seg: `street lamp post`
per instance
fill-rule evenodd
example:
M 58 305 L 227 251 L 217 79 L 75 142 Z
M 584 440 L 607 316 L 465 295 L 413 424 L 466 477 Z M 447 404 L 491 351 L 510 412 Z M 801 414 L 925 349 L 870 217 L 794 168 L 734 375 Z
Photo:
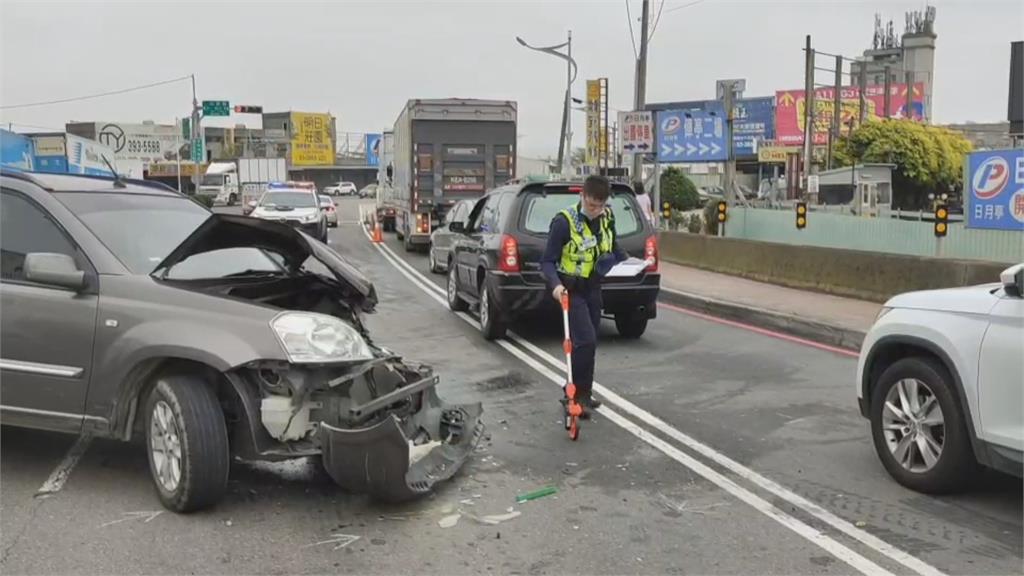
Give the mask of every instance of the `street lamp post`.
M 571 175 L 572 169 L 572 145 L 571 112 L 570 108 L 572 100 L 571 95 L 572 85 L 576 78 L 577 72 L 577 64 L 572 58 L 571 46 L 572 42 L 571 30 L 569 31 L 567 43 L 544 47 L 535 47 L 530 45 L 520 37 L 516 37 L 517 42 L 524 47 L 532 50 L 549 54 L 565 60 L 567 64 L 567 84 L 563 108 L 563 123 L 564 131 L 560 138 L 559 162 L 564 175 Z M 558 51 L 563 48 L 567 49 L 564 53 Z

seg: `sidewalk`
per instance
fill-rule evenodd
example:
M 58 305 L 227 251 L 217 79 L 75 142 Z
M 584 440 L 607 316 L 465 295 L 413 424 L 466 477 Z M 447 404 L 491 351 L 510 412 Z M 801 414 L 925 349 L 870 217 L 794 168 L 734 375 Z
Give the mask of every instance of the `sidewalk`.
M 800 290 L 674 264 L 662 260 L 659 264 L 661 275 L 661 301 L 668 303 L 813 340 L 822 343 L 858 351 L 866 333 L 873 323 L 882 305 L 876 303 Z

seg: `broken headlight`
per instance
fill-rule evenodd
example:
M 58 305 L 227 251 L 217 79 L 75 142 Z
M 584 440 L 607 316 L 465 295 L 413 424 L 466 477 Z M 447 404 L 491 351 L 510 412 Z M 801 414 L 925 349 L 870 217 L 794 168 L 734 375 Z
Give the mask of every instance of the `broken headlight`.
M 327 315 L 303 312 L 284 312 L 275 317 L 271 322 L 271 326 L 292 363 L 323 363 L 345 361 L 359 361 L 373 359 L 373 354 L 367 343 L 355 329 L 339 319 Z

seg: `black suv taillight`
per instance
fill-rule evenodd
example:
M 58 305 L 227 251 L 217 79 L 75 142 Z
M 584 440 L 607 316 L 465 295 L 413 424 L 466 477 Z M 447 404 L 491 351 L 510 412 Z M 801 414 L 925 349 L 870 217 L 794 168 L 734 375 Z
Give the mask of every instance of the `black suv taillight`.
M 515 237 L 508 235 L 504 235 L 501 241 L 501 245 L 499 255 L 498 266 L 500 271 L 510 273 L 516 273 L 520 272 L 520 263 L 518 243 Z

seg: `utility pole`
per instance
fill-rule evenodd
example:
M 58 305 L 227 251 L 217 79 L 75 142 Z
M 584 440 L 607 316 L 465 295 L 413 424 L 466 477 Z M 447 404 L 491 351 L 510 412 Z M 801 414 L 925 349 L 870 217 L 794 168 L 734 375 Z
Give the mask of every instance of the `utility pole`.
M 858 126 L 863 125 L 866 121 L 867 117 L 866 98 L 867 77 L 866 62 L 861 62 L 858 77 L 859 99 L 858 122 Z
M 891 84 L 892 86 L 891 77 L 891 66 L 886 65 L 884 69 L 885 74 L 884 85 L 884 118 L 888 120 L 891 116 Z
M 200 163 L 194 156 L 194 150 L 196 145 L 196 141 L 202 137 L 202 133 L 200 125 L 201 115 L 201 108 L 197 99 L 196 92 L 195 78 L 193 73 L 191 77 L 193 97 L 193 106 L 191 124 L 191 140 L 190 153 L 193 157 L 194 170 L 193 173 L 193 186 L 194 184 L 193 194 L 198 192 L 201 182 L 202 176 L 199 169 Z
M 841 108 L 842 102 L 841 98 L 842 82 L 842 73 L 843 59 L 838 54 L 835 58 L 835 75 L 833 101 L 832 137 L 830 138 L 829 155 L 829 169 L 833 168 L 833 155 L 834 145 L 839 142 L 841 131 Z
M 724 183 L 725 193 L 725 199 L 729 206 L 734 205 L 736 201 L 735 190 L 735 156 L 732 136 L 733 132 L 734 112 L 734 82 L 730 81 L 725 83 L 725 90 L 723 95 L 726 118 L 726 143 L 727 159 L 725 169 L 725 179 Z
M 563 170 L 564 175 L 571 177 L 573 175 L 572 164 L 573 151 L 572 146 L 572 119 L 571 108 L 572 98 L 571 94 L 573 77 L 572 44 L 572 36 L 571 29 L 568 33 L 567 50 L 567 84 L 565 108 L 566 126 L 566 132 L 565 136 L 566 144 L 566 161 Z
M 639 59 L 637 63 L 634 110 L 642 111 L 645 104 L 646 92 L 646 81 L 649 29 L 648 31 L 650 0 L 643 0 L 642 8 L 641 41 Z M 634 153 L 633 160 L 632 180 L 641 182 L 643 177 L 642 171 L 643 153 Z
M 806 196 L 808 188 L 807 183 L 811 172 L 814 141 L 815 108 L 814 87 L 814 68 L 815 56 L 811 46 L 811 36 L 807 34 L 805 49 L 805 118 L 803 176 L 802 192 Z
M 913 115 L 914 91 L 914 71 L 908 71 L 905 71 L 906 99 L 905 104 L 907 111 L 907 117 L 912 119 Z

